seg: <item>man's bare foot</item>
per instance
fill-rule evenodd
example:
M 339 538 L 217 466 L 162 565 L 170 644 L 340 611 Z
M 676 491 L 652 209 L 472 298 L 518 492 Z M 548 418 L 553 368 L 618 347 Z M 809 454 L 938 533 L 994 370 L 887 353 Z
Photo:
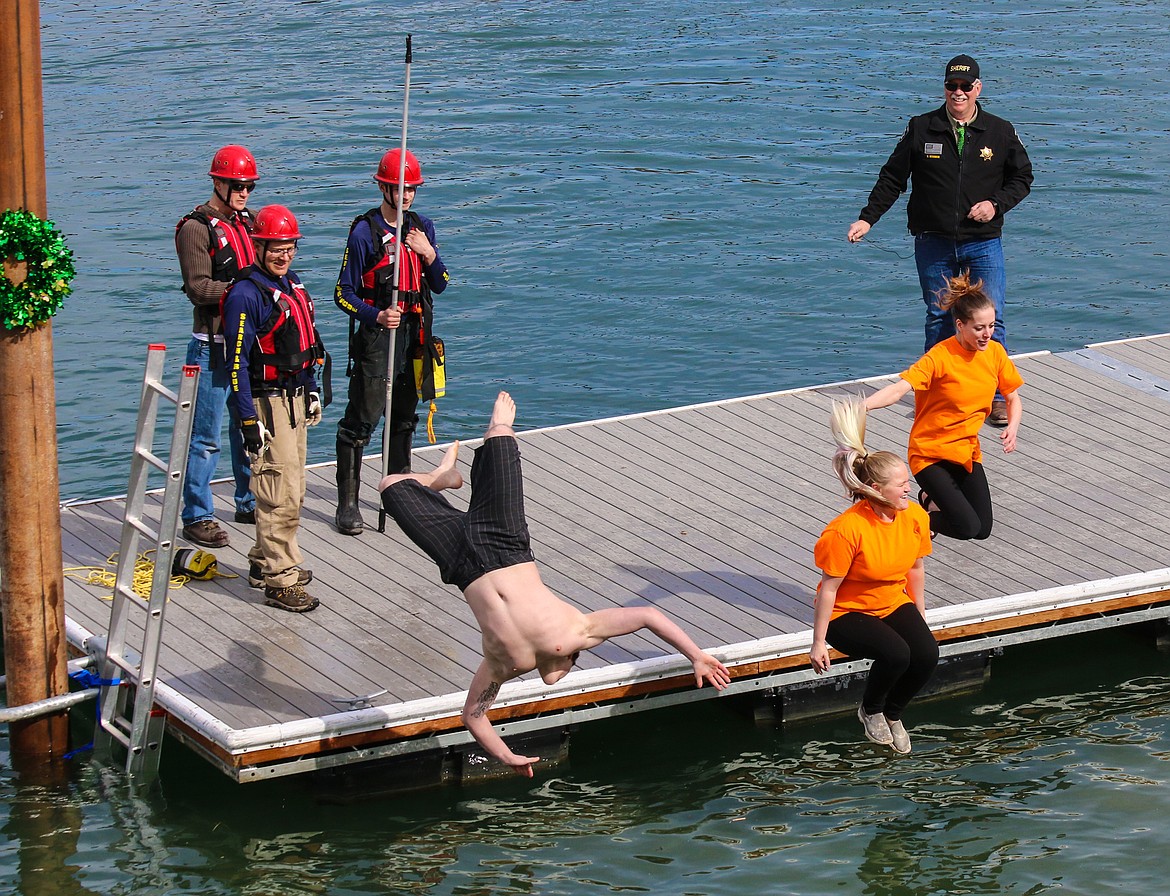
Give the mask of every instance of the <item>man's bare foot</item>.
M 437 491 L 447 489 L 460 489 L 464 483 L 462 475 L 455 467 L 460 443 L 456 440 L 447 450 L 442 461 L 432 473 L 432 479 L 428 486 Z
M 455 467 L 460 443 L 455 440 L 447 450 L 440 464 L 431 473 L 420 473 L 390 474 L 384 477 L 380 482 L 378 488 L 380 492 L 401 481 L 410 480 L 417 482 L 433 490 L 458 489 L 462 487 L 464 483 L 463 477 Z
M 508 392 L 502 390 L 498 395 L 494 405 L 492 414 L 484 438 L 501 435 L 514 435 L 513 425 L 516 415 L 516 404 Z

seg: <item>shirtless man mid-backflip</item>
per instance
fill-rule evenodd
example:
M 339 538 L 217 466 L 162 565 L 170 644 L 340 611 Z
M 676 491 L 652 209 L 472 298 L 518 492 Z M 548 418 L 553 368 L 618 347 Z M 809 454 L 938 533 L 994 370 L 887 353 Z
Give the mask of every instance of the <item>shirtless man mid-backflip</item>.
M 454 509 L 439 492 L 462 487 L 464 479 L 455 467 L 459 444 L 454 442 L 437 468 L 429 473 L 393 474 L 380 481 L 383 505 L 407 535 L 437 563 L 444 582 L 460 587 L 481 628 L 484 658 L 472 680 L 462 714 L 462 722 L 487 753 L 531 778 L 537 757 L 515 755 L 494 730 L 487 713 L 504 682 L 536 669 L 546 684 L 555 684 L 569 672 L 579 653 L 614 637 L 647 628 L 691 661 L 698 688 L 706 680 L 719 690 L 730 684 L 730 673 L 722 663 L 700 650 L 681 628 L 654 607 L 619 607 L 585 614 L 556 596 L 543 584 L 531 550 L 524 510 L 520 454 L 513 427 L 517 407 L 508 392 L 498 394 L 482 445 L 477 449 L 471 471 L 472 495 L 467 512 Z

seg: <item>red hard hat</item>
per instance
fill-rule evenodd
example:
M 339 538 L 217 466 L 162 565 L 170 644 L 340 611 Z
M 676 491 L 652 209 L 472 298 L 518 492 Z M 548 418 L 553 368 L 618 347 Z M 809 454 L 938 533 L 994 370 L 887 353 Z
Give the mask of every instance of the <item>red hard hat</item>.
M 225 180 L 244 181 L 259 181 L 259 176 L 256 162 L 253 156 L 243 145 L 227 145 L 218 150 L 213 158 L 209 172 L 209 176 Z
M 384 154 L 375 175 L 375 180 L 381 183 L 397 185 L 399 181 L 401 158 L 399 149 L 392 149 Z M 418 186 L 424 183 L 420 163 L 413 153 L 407 150 L 404 177 L 404 186 Z
M 301 236 L 296 218 L 287 207 L 277 204 L 272 204 L 262 208 L 255 217 L 251 235 L 254 240 L 266 241 L 277 240 L 299 240 Z

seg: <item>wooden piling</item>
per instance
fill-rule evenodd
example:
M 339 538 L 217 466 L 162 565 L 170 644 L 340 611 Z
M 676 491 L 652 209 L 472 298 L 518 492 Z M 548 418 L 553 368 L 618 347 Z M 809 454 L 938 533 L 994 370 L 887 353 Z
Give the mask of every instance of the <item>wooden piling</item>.
M 0 325 L 0 610 L 2 614 L 8 705 L 17 706 L 67 692 L 66 650 L 51 323 L 15 332 Z M 23 209 L 43 219 L 47 213 L 44 146 L 39 0 L 11 0 L 0 22 L 0 211 Z M 62 755 L 68 748 L 67 716 L 63 714 L 10 725 L 10 749 L 16 762 Z M 16 271 L 21 266 L 7 265 L 5 270 Z

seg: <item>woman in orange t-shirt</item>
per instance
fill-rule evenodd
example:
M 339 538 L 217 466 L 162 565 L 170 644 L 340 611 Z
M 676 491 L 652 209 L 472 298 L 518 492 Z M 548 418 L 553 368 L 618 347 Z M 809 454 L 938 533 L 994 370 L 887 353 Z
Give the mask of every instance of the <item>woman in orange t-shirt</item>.
M 911 502 L 908 466 L 892 452 L 867 452 L 863 444 L 865 411 L 862 401 L 833 405 L 832 428 L 838 448 L 833 467 L 854 504 L 828 524 L 815 546 L 814 560 L 823 573 L 814 604 L 813 642 L 809 654 L 811 666 L 819 675 L 830 667 L 828 644 L 850 657 L 873 659 L 858 716 L 867 738 L 875 743 L 891 745 L 897 753 L 910 753 L 910 739 L 901 720 L 903 709 L 928 681 L 938 661 L 938 646 L 925 620 L 925 558 L 932 550 L 926 511 Z
M 998 388 L 1007 403 L 1008 424 L 1000 435 L 1004 452 L 1014 451 L 1023 408 L 1017 391 L 1024 381 L 1001 345 L 991 339 L 995 322 L 994 304 L 984 291 L 981 280 L 971 284 L 968 273 L 949 280 L 939 306 L 953 312 L 956 334 L 933 347 L 894 382 L 866 398 L 865 408 L 871 410 L 892 405 L 913 389 L 915 396 L 915 414 L 909 437 L 908 456 L 910 470 L 919 485 L 919 502 L 930 511 L 931 531 L 958 539 L 986 539 L 992 531 L 993 511 L 978 435 Z

